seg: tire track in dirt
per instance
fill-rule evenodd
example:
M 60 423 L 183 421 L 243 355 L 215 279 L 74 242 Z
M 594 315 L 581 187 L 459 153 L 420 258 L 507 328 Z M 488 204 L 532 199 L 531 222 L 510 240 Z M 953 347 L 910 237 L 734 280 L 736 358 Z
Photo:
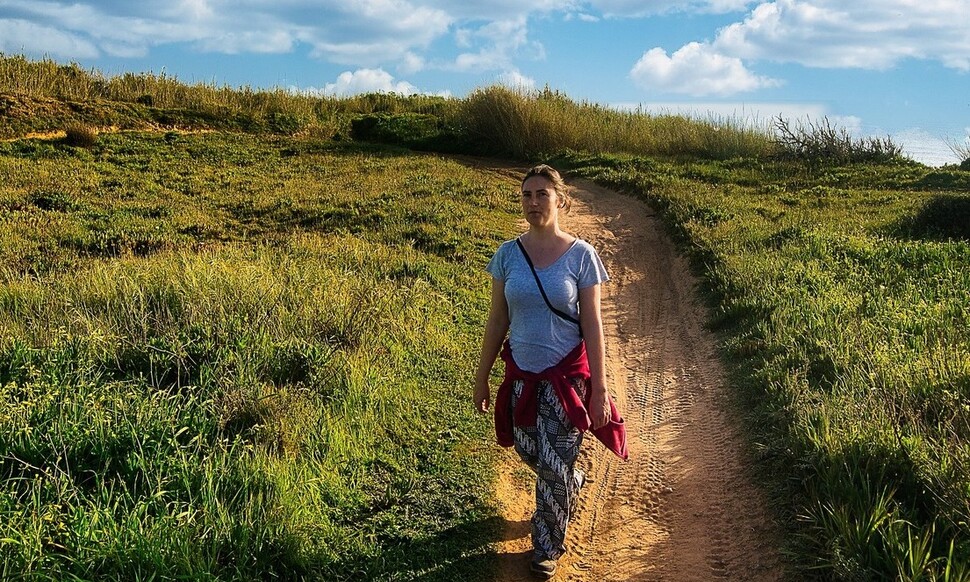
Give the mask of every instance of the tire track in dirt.
M 741 434 L 725 410 L 725 380 L 712 334 L 703 328 L 705 313 L 694 297 L 695 280 L 648 205 L 584 181 L 575 181 L 573 211 L 561 219 L 563 228 L 594 244 L 612 276 L 603 293 L 609 383 L 627 424 L 630 460 L 623 463 L 591 438 L 587 438 L 577 464 L 590 476 L 567 537 L 567 553 L 560 561 L 555 579 L 576 582 L 604 581 L 779 580 L 784 577 L 778 533 L 763 505 L 763 496 L 753 484 L 743 458 Z M 501 581 L 529 580 L 528 565 L 531 553 L 529 534 L 533 478 L 508 450 L 497 493 L 507 528 L 499 548 Z

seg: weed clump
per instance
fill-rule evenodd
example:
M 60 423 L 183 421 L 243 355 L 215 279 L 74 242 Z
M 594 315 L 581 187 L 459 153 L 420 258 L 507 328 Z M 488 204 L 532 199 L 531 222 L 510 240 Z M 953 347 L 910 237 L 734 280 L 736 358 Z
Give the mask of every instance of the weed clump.
M 63 139 L 63 143 L 69 146 L 88 148 L 93 147 L 97 141 L 97 131 L 93 128 L 82 123 L 72 123 L 65 128 L 66 135 Z
M 946 144 L 956 158 L 959 160 L 958 164 L 959 170 L 970 171 L 970 135 L 963 143 L 947 139 Z
M 776 132 L 776 142 L 781 158 L 801 160 L 816 163 L 820 162 L 841 164 L 865 162 L 891 162 L 902 158 L 902 148 L 893 142 L 890 137 L 882 138 L 868 137 L 854 139 L 845 128 L 833 126 L 827 117 L 817 122 L 809 121 L 807 126 L 799 125 L 794 128 L 788 120 L 780 116 L 773 121 Z

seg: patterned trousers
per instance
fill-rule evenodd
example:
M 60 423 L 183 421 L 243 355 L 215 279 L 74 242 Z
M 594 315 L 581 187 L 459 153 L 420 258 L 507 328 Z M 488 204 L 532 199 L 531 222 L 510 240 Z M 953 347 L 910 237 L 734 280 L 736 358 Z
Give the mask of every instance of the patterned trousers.
M 582 472 L 573 468 L 583 439 L 583 433 L 574 427 L 567 417 L 560 401 L 551 385 L 543 380 L 537 387 L 537 418 L 535 427 L 514 427 L 514 442 L 517 453 L 536 474 L 536 510 L 531 519 L 534 560 L 557 559 L 565 552 L 564 543 L 567 525 L 577 505 L 579 492 L 585 478 Z M 513 410 L 521 395 L 523 388 L 523 381 L 513 382 L 511 405 Z M 578 380 L 572 385 L 581 397 L 585 394 L 585 382 Z

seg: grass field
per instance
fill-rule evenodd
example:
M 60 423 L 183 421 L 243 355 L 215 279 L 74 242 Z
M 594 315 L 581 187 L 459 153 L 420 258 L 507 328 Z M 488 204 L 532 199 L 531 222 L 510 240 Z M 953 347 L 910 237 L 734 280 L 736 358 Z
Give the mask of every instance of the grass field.
M 576 172 L 650 201 L 663 215 L 705 278 L 712 306 L 712 328 L 719 330 L 764 479 L 774 483 L 779 511 L 786 517 L 799 572 L 824 579 L 970 580 L 970 292 L 970 173 L 953 168 L 933 170 L 914 163 L 836 165 L 746 160 L 668 163 L 654 159 L 572 155 L 561 161 Z
M 470 414 L 468 384 L 487 302 L 487 281 L 478 268 L 513 225 L 514 191 L 508 183 L 434 157 L 239 134 L 125 134 L 101 135 L 95 148 L 84 149 L 36 139 L 0 144 L 0 173 L 9 177 L 0 189 L 0 497 L 0 577 L 24 576 L 31 579 L 250 578 L 311 576 L 323 579 L 479 579 L 497 520 L 490 498 L 489 423 Z
M 789 549 L 798 575 L 822 579 L 969 580 L 970 568 L 970 176 L 967 162 L 935 170 L 903 159 L 890 140 L 854 141 L 826 123 L 777 135 L 727 120 L 698 121 L 609 110 L 549 90 L 531 94 L 486 87 L 463 100 L 375 95 L 336 100 L 256 90 L 184 85 L 164 76 L 131 74 L 111 79 L 70 66 L 0 57 L 0 160 L 0 519 L 0 576 L 39 579 L 167 578 L 487 579 L 498 520 L 490 499 L 490 427 L 467 406 L 469 383 L 487 303 L 487 279 L 478 267 L 510 232 L 516 215 L 515 182 L 401 147 L 546 159 L 655 205 L 702 277 L 761 474 L 792 539 Z M 63 139 L 24 139 L 26 132 L 72 131 Z

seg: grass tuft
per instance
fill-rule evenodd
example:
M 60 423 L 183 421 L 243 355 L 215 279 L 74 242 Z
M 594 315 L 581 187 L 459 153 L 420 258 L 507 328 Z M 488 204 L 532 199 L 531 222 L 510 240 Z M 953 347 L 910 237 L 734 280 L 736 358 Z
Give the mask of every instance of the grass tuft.
M 82 123 L 73 123 L 65 127 L 65 135 L 62 141 L 66 145 L 74 147 L 89 148 L 93 147 L 97 141 L 97 131 L 93 128 Z

